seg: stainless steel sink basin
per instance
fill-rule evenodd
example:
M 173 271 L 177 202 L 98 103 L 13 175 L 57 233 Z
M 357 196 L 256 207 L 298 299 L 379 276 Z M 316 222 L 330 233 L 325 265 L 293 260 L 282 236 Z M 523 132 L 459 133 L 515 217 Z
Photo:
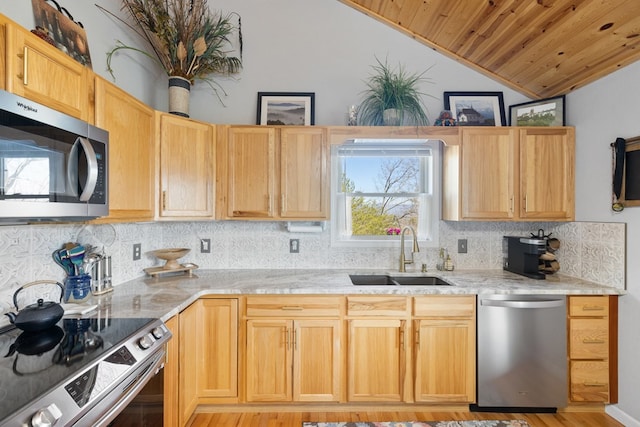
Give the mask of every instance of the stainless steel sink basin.
M 400 285 L 423 286 L 451 286 L 451 284 L 437 277 L 431 276 L 394 276 L 379 274 L 380 275 L 374 274 L 369 275 L 365 274 L 361 275 L 354 274 L 349 276 L 354 285 L 372 286 L 381 285 L 389 285 L 396 286 Z

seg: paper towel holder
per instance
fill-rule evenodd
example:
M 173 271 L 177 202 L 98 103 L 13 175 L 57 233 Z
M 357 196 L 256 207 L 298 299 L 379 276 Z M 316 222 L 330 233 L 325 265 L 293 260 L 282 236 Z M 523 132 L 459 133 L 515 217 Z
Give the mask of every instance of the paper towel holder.
M 294 222 L 290 221 L 285 224 L 286 230 L 291 233 L 319 233 L 323 232 L 326 228 L 326 221 L 296 221 Z

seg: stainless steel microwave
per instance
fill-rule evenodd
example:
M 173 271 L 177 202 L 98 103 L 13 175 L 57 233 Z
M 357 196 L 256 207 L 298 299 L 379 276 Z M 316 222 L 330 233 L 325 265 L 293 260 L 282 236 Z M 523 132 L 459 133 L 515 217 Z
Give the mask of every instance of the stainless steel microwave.
M 0 222 L 69 221 L 85 220 L 108 215 L 108 132 L 42 105 L 10 93 L 0 90 Z

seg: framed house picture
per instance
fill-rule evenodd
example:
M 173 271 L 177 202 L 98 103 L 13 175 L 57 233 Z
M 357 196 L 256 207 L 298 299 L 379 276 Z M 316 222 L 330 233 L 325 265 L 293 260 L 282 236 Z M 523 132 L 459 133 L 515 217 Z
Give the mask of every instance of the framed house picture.
M 509 107 L 510 113 L 510 126 L 565 126 L 566 115 L 565 110 L 565 95 L 554 97 L 539 100 L 512 105 Z
M 315 93 L 311 92 L 258 92 L 257 119 L 257 124 L 262 125 L 294 125 L 298 126 L 315 124 Z
M 449 110 L 456 121 L 458 125 L 475 126 L 506 126 L 504 102 L 502 92 L 444 92 L 444 109 Z

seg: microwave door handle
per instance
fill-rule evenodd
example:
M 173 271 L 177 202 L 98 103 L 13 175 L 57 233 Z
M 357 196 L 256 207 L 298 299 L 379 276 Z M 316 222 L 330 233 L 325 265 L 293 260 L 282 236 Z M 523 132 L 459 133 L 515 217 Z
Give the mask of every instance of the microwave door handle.
M 89 140 L 83 137 L 78 137 L 74 145 L 74 151 L 78 145 L 83 149 L 87 163 L 87 173 L 86 177 L 82 177 L 78 176 L 78 180 L 85 179 L 83 192 L 79 195 L 79 200 L 84 202 L 89 201 L 90 197 L 92 196 L 97 184 L 98 174 L 98 166 L 97 157 L 93 148 Z

